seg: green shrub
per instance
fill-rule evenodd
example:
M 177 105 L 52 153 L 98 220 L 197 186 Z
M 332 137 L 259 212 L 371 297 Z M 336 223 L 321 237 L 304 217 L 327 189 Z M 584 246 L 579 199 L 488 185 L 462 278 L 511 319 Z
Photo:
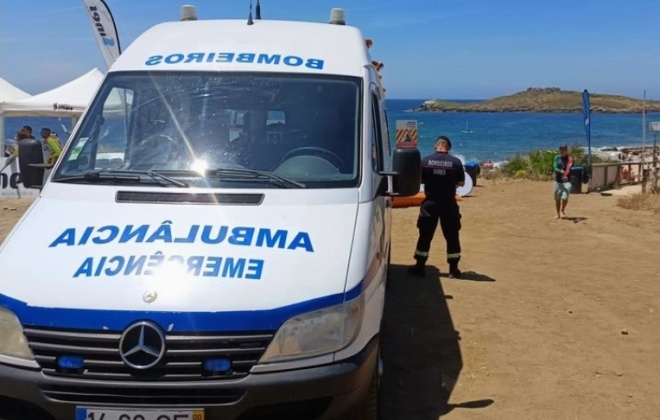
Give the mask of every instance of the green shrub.
M 524 155 L 517 154 L 515 158 L 512 159 L 503 166 L 503 171 L 506 175 L 515 176 L 515 174 L 524 171 L 528 171 L 530 168 L 529 164 L 529 160 Z
M 532 152 L 527 156 L 519 154 L 503 166 L 503 171 L 506 176 L 522 179 L 531 179 L 540 180 L 545 179 L 552 175 L 552 161 L 555 154 L 549 151 L 538 150 Z
M 588 153 L 584 150 L 580 144 L 576 144 L 569 147 L 569 153 L 574 159 L 574 166 L 579 166 L 588 167 Z M 592 163 L 601 163 L 605 161 L 601 158 L 592 154 Z
M 531 152 L 529 157 L 530 163 L 531 172 L 537 175 L 550 176 L 553 172 L 553 159 L 557 152 L 546 150 L 537 150 L 532 152 Z

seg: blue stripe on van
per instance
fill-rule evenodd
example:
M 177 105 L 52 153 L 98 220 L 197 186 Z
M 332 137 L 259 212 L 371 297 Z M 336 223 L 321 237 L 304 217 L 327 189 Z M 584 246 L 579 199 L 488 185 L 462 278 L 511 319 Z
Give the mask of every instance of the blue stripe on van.
M 35 307 L 16 299 L 0 294 L 0 306 L 14 312 L 24 326 L 85 330 L 93 330 L 122 331 L 135 321 L 148 320 L 158 323 L 165 331 L 182 332 L 275 331 L 286 321 L 294 316 L 340 304 L 345 301 L 358 297 L 374 279 L 375 270 L 371 269 L 364 280 L 346 292 L 313 299 L 274 309 L 249 311 L 203 312 L 127 311 L 123 310 L 56 308 Z
M 179 332 L 275 331 L 287 320 L 294 316 L 340 304 L 345 300 L 358 296 L 362 290 L 362 282 L 348 292 L 318 298 L 275 309 L 248 311 L 206 312 L 178 312 L 78 309 L 33 307 L 23 302 L 0 294 L 0 306 L 8 309 L 18 316 L 21 323 L 25 326 L 86 330 L 95 330 L 122 331 L 132 323 L 142 320 L 149 320 L 158 324 L 166 331 Z

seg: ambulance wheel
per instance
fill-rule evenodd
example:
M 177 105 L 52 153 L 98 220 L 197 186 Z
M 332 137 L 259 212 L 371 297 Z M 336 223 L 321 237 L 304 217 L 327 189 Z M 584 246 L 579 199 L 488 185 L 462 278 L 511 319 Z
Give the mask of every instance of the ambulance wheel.
M 380 369 L 381 363 L 379 350 L 379 356 L 375 366 L 374 371 L 368 392 L 364 399 L 353 408 L 344 419 L 349 420 L 378 420 L 380 417 L 379 413 L 380 403 Z
M 1 406 L 8 402 L 0 400 L 0 420 L 47 420 L 52 418 L 39 409 L 23 405 L 22 404 L 9 406 Z

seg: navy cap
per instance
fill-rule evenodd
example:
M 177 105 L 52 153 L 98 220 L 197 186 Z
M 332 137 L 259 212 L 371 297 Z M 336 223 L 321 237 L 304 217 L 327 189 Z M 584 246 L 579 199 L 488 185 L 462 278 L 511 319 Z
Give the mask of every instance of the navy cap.
M 451 142 L 449 138 L 443 135 L 441 136 L 439 136 L 436 140 L 436 144 L 438 141 L 445 140 L 451 150 L 452 146 Z

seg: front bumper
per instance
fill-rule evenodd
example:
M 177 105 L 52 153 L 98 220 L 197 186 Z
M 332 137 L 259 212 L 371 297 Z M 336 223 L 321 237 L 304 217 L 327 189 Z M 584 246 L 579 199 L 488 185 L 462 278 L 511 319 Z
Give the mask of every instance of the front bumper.
M 108 395 L 129 396 L 152 393 L 166 395 L 189 395 L 193 398 L 202 395 L 215 399 L 213 403 L 192 403 L 176 405 L 130 405 L 122 404 L 120 408 L 205 408 L 206 420 L 293 418 L 297 419 L 316 418 L 331 418 L 339 416 L 366 396 L 378 359 L 378 339 L 376 336 L 361 352 L 352 358 L 328 365 L 274 373 L 251 374 L 243 379 L 211 382 L 189 382 L 125 383 L 94 381 L 82 381 L 74 379 L 49 377 L 40 372 L 0 364 L 0 418 L 10 420 L 74 420 L 76 406 L 95 407 L 110 407 L 117 406 Z M 108 400 L 104 403 L 88 403 L 100 395 L 105 395 Z

